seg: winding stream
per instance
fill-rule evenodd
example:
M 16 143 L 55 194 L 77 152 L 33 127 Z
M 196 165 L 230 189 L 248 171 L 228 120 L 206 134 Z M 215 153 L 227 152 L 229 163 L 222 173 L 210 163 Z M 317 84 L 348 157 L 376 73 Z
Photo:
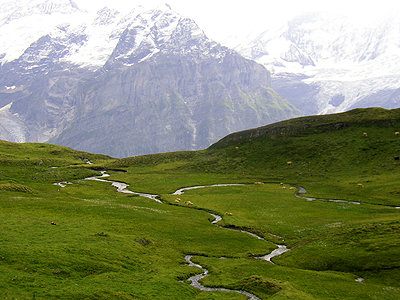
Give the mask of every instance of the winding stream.
M 148 198 L 155 201 L 159 203 L 163 203 L 158 198 L 157 200 L 158 195 L 142 193 L 134 192 L 127 189 L 129 185 L 125 183 L 121 182 L 111 181 L 105 179 L 101 179 L 104 178 L 108 177 L 111 175 L 104 173 L 106 172 L 102 171 L 102 175 L 93 177 L 85 178 L 86 180 L 90 180 L 104 182 L 111 183 L 112 186 L 117 188 L 117 192 L 123 193 L 126 194 L 131 194 L 138 195 L 142 197 Z
M 357 202 L 344 200 L 334 200 L 330 199 L 316 198 L 303 196 L 303 194 L 307 193 L 306 189 L 302 187 L 294 185 L 291 186 L 293 186 L 299 189 L 297 190 L 299 191 L 295 192 L 295 196 L 299 198 L 305 199 L 308 201 L 314 201 L 318 200 L 323 201 L 341 203 L 346 203 L 358 205 L 361 205 L 361 202 Z M 391 205 L 377 204 L 373 203 L 369 203 L 367 204 L 381 206 L 385 207 L 390 208 L 400 209 L 400 207 L 395 206 Z
M 308 192 L 307 191 L 305 188 L 298 186 L 292 185 L 298 189 L 298 190 L 299 191 L 295 192 L 295 196 L 300 198 L 305 199 L 308 201 L 317 201 L 315 200 L 323 201 L 341 203 L 346 203 L 359 205 L 362 203 L 358 202 L 355 202 L 343 200 L 337 200 L 327 199 L 308 197 L 302 195 Z
M 201 265 L 195 264 L 190 259 L 194 256 L 188 255 L 184 258 L 188 263 L 190 267 L 196 267 L 202 270 L 204 272 L 201 274 L 195 275 L 189 278 L 188 281 L 190 281 L 192 286 L 202 291 L 211 292 L 219 291 L 224 292 L 232 292 L 239 293 L 245 295 L 250 298 L 248 299 L 250 300 L 260 300 L 260 298 L 259 298 L 253 294 L 249 293 L 245 291 L 233 290 L 222 288 L 209 288 L 202 286 L 199 282 L 199 281 L 207 276 L 208 276 L 208 270 L 202 267 Z
M 208 288 L 201 285 L 199 281 L 207 276 L 209 271 L 200 265 L 196 264 L 191 261 L 193 255 L 186 255 L 185 260 L 190 267 L 195 267 L 201 269 L 203 273 L 191 277 L 186 280 L 190 281 L 192 286 L 202 291 L 211 292 L 219 291 L 224 292 L 233 292 L 242 294 L 246 296 L 251 300 L 260 300 L 258 297 L 245 291 L 225 289 L 226 288 Z M 158 195 L 135 192 L 128 190 L 128 184 L 120 182 L 106 180 L 105 178 L 110 176 L 103 171 L 101 176 L 91 177 L 85 179 L 88 180 L 92 180 L 110 183 L 113 186 L 117 188 L 117 192 L 128 194 L 133 194 L 148 198 L 162 204 L 162 201 L 158 199 Z M 338 200 L 327 199 L 308 197 L 304 196 L 308 191 L 304 188 L 296 185 L 286 184 L 297 188 L 299 190 L 295 194 L 296 197 L 304 199 L 308 201 L 322 201 L 360 205 L 360 202 L 356 202 L 336 199 Z M 264 260 L 274 264 L 272 258 L 283 254 L 291 250 L 284 245 L 273 244 L 278 248 L 266 255 L 261 257 L 255 257 L 255 259 Z M 172 195 L 181 195 L 185 193 L 185 191 L 202 188 L 213 187 L 240 186 L 245 184 L 215 184 L 213 185 L 195 186 L 182 188 L 175 191 Z M 264 241 L 270 243 L 269 241 L 253 233 L 244 230 L 228 228 L 223 227 L 217 224 L 222 220 L 222 216 L 210 213 L 209 214 L 215 218 L 211 223 L 221 228 L 230 230 L 239 231 L 250 235 L 256 238 Z M 65 183 L 54 184 L 65 188 Z M 386 206 L 393 208 L 400 209 L 400 207 Z M 273 236 L 285 240 L 281 237 L 271 234 Z M 362 277 L 360 280 L 359 283 L 363 281 Z
M 271 253 L 261 257 L 256 257 L 255 259 L 265 260 L 273 264 L 274 264 L 271 259 L 284 253 L 289 251 L 291 250 L 284 245 L 273 244 L 278 247 L 278 248 L 271 252 Z M 258 239 L 262 240 L 266 242 L 271 243 L 271 242 L 253 233 L 243 230 L 228 228 L 222 227 L 217 224 L 222 218 L 221 216 L 209 213 L 216 219 L 211 223 L 220 227 L 221 228 L 230 230 L 237 231 L 248 234 Z M 283 239 L 284 238 L 273 235 L 274 236 L 283 240 Z
M 133 194 L 148 198 L 157 202 L 162 203 L 158 198 L 157 200 L 158 195 L 142 193 L 134 192 L 127 189 L 129 185 L 121 182 L 111 181 L 104 179 L 102 179 L 111 176 L 103 171 L 101 176 L 98 176 L 86 178 L 86 180 L 91 180 L 104 182 L 111 183 L 111 185 L 117 188 L 117 192 L 128 194 Z M 273 264 L 274 264 L 271 259 L 291 250 L 284 245 L 273 244 L 279 248 L 266 255 L 261 257 L 255 257 L 258 259 L 265 260 Z M 245 184 L 215 184 L 213 185 L 195 186 L 182 188 L 175 191 L 172 195 L 182 195 L 185 191 L 190 190 L 202 188 L 213 187 L 241 186 Z M 217 214 L 208 213 L 216 219 L 210 223 L 217 225 L 217 226 L 221 228 L 236 231 L 248 234 L 256 238 L 264 241 L 269 243 L 269 241 L 255 234 L 248 231 L 223 227 L 218 225 L 218 222 L 222 220 L 222 216 L 216 215 Z M 283 240 L 284 238 L 273 235 L 274 236 Z M 305 189 L 301 188 L 305 191 L 302 193 L 306 193 Z
M 212 185 L 196 186 L 191 187 L 187 187 L 176 190 L 172 195 L 180 195 L 184 194 L 185 191 L 190 190 L 202 188 L 213 187 L 219 187 L 236 186 L 242 186 L 245 184 L 216 184 Z
M 187 255 L 185 258 L 189 266 L 200 268 L 203 272 L 203 274 L 199 274 L 191 277 L 187 280 L 191 282 L 191 286 L 192 286 L 203 291 L 212 292 L 216 291 L 227 292 L 233 292 L 245 295 L 251 300 L 260 300 L 258 297 L 245 291 L 233 290 L 222 288 L 208 288 L 201 285 L 199 281 L 207 276 L 209 271 L 200 265 L 195 264 L 191 261 L 192 255 Z M 127 189 L 129 185 L 121 182 L 111 181 L 104 179 L 110 176 L 103 171 L 101 176 L 98 176 L 86 178 L 86 180 L 91 180 L 110 183 L 113 186 L 117 188 L 117 192 L 128 194 L 133 194 L 148 198 L 162 204 L 163 202 L 157 199 L 158 195 L 141 193 L 134 192 Z M 265 260 L 273 264 L 271 259 L 284 253 L 291 250 L 284 245 L 273 244 L 279 247 L 267 255 L 260 257 L 256 257 L 255 259 Z M 175 191 L 172 195 L 182 195 L 185 191 L 195 189 L 211 187 L 241 186 L 245 184 L 216 184 L 214 185 L 195 186 L 182 188 Z M 208 213 L 216 219 L 210 223 L 217 225 L 220 228 L 242 232 L 269 243 L 270 242 L 253 233 L 243 230 L 227 228 L 218 225 L 218 222 L 222 220 L 222 216 L 210 213 Z M 282 237 L 274 236 L 277 237 L 283 239 Z

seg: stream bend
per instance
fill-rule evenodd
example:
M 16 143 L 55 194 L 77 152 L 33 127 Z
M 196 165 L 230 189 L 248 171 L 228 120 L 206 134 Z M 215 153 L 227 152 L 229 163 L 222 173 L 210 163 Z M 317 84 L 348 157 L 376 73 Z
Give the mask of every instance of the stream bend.
M 104 182 L 111 183 L 112 186 L 117 188 L 117 192 L 123 193 L 126 194 L 131 194 L 138 195 L 142 197 L 148 198 L 155 201 L 159 203 L 163 203 L 158 198 L 157 200 L 158 195 L 142 193 L 134 192 L 127 189 L 129 185 L 125 183 L 121 182 L 107 180 L 101 178 L 105 178 L 110 176 L 111 175 L 105 173 L 105 171 L 101 171 L 102 175 L 101 176 L 97 176 L 86 178 L 86 180 L 90 180 Z
M 189 266 L 198 268 L 202 270 L 204 274 L 199 274 L 191 277 L 187 280 L 190 281 L 192 286 L 202 291 L 211 292 L 217 291 L 226 292 L 233 292 L 245 295 L 251 300 L 261 300 L 258 297 L 245 291 L 233 290 L 222 288 L 208 288 L 201 285 L 199 281 L 207 276 L 209 271 L 200 265 L 195 264 L 191 261 L 192 255 L 186 255 L 185 259 Z M 91 180 L 110 183 L 112 186 L 117 188 L 117 192 L 128 194 L 133 194 L 148 198 L 162 204 L 162 200 L 157 199 L 158 195 L 142 193 L 139 193 L 128 190 L 128 184 L 104 179 L 110 176 L 103 171 L 101 176 L 85 178 L 87 180 Z M 279 248 L 266 255 L 261 257 L 256 257 L 256 259 L 265 260 L 273 264 L 274 264 L 271 259 L 284 253 L 291 250 L 284 245 L 273 244 Z M 240 186 L 245 184 L 216 184 L 214 185 L 197 186 L 182 188 L 177 190 L 171 195 L 182 195 L 185 191 L 195 189 L 210 187 Z M 217 224 L 222 220 L 222 216 L 210 213 L 208 213 L 216 219 L 210 223 L 212 223 L 221 228 L 230 230 L 239 231 L 250 235 L 266 242 L 270 242 L 253 233 L 243 230 L 225 228 Z
M 196 267 L 202 270 L 204 272 L 201 274 L 195 275 L 186 280 L 191 281 L 191 286 L 192 286 L 202 291 L 211 292 L 219 291 L 224 292 L 234 292 L 239 293 L 245 295 L 250 298 L 248 299 L 250 300 L 260 300 L 260 298 L 259 298 L 253 294 L 249 293 L 245 291 L 233 290 L 222 288 L 209 288 L 205 287 L 199 283 L 200 280 L 208 276 L 208 270 L 202 267 L 201 265 L 195 264 L 191 261 L 192 255 L 186 255 L 185 258 L 186 261 L 190 267 Z
M 158 198 L 157 200 L 158 195 L 142 193 L 134 192 L 127 189 L 129 185 L 121 182 L 111 181 L 104 179 L 111 175 L 105 173 L 105 171 L 101 171 L 102 175 L 93 177 L 86 178 L 87 180 L 91 180 L 104 182 L 111 183 L 111 185 L 117 188 L 117 192 L 128 194 L 133 194 L 148 198 L 157 202 L 162 203 Z M 273 264 L 272 258 L 283 254 L 291 250 L 284 245 L 273 244 L 278 248 L 266 255 L 261 257 L 256 257 L 256 259 L 265 260 Z M 245 184 L 215 184 L 213 185 L 195 186 L 182 188 L 175 191 L 172 195 L 182 195 L 185 191 L 195 189 L 211 187 L 241 186 Z M 248 234 L 258 239 L 268 242 L 267 240 L 255 234 L 248 231 L 223 227 L 217 224 L 222 220 L 222 216 L 216 215 L 217 214 L 208 213 L 216 219 L 210 223 L 217 225 L 220 228 L 237 231 Z M 297 187 L 299 188 L 299 193 L 306 193 L 305 189 L 301 187 Z M 303 192 L 300 192 L 301 188 Z M 284 238 L 275 236 L 279 238 Z
M 355 202 L 343 200 L 336 199 L 338 200 L 331 199 L 315 198 L 311 197 L 307 197 L 302 194 L 308 193 L 306 192 L 308 191 L 304 188 L 299 186 L 293 185 L 291 185 L 297 188 L 298 190 L 295 194 L 296 197 L 304 199 L 308 201 L 314 201 L 318 200 L 323 201 L 341 203 L 346 203 L 359 205 L 362 203 L 358 202 Z
M 232 290 L 223 288 L 208 288 L 201 285 L 199 281 L 207 276 L 208 276 L 208 270 L 201 266 L 192 262 L 191 259 L 194 255 L 186 255 L 185 260 L 190 267 L 196 267 L 202 270 L 204 274 L 199 274 L 191 277 L 186 280 L 190 281 L 192 286 L 202 291 L 211 292 L 218 291 L 239 293 L 247 296 L 251 300 L 261 300 L 258 297 L 245 291 Z M 92 180 L 111 183 L 111 185 L 117 188 L 117 192 L 128 194 L 133 194 L 148 198 L 162 204 L 162 200 L 157 199 L 158 195 L 134 192 L 127 189 L 129 185 L 125 183 L 102 179 L 110 176 L 103 171 L 101 176 L 85 178 L 88 180 Z M 299 189 L 295 194 L 296 197 L 304 199 L 308 201 L 315 201 L 317 200 L 340 203 L 346 203 L 359 205 L 362 203 L 343 200 L 336 200 L 308 197 L 304 196 L 308 191 L 304 188 L 299 186 L 288 184 Z M 265 260 L 273 264 L 272 259 L 273 258 L 291 250 L 284 245 L 273 244 L 279 248 L 264 256 L 254 258 L 256 259 Z M 182 195 L 185 191 L 195 189 L 210 187 L 240 186 L 245 184 L 216 184 L 214 185 L 210 185 L 187 187 L 176 190 L 172 195 Z M 208 213 L 215 218 L 211 223 L 221 228 L 237 231 L 248 234 L 259 239 L 269 242 L 263 238 L 253 233 L 247 231 L 222 227 L 217 223 L 223 220 L 221 216 L 214 214 Z M 56 184 L 61 187 L 65 187 L 64 183 Z M 276 237 L 283 239 L 283 237 L 275 236 Z M 400 209 L 400 207 L 395 207 L 396 209 Z M 392 207 L 391 205 L 386 207 Z

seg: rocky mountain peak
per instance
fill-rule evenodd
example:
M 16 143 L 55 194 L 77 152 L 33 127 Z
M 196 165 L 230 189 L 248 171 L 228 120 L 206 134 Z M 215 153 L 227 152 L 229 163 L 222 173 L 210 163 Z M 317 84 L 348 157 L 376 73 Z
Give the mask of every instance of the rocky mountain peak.
M 341 112 L 357 107 L 380 106 L 387 108 L 394 108 L 398 106 L 397 91 L 400 87 L 399 81 L 400 75 L 400 20 L 397 16 L 385 19 L 366 20 L 362 22 L 357 22 L 348 16 L 328 13 L 314 13 L 299 16 L 276 28 L 268 28 L 253 40 L 244 42 L 234 49 L 244 56 L 264 65 L 273 74 L 272 79 L 274 88 L 282 95 L 293 103 L 306 114 L 329 113 Z
M 207 38 L 204 33 L 192 19 L 186 18 L 173 11 L 169 5 L 164 4 L 153 10 L 146 11 L 137 15 L 123 33 L 122 33 L 118 43 L 108 61 L 107 65 L 118 63 L 128 66 L 150 59 L 158 53 L 177 53 L 184 54 L 193 53 L 201 51 L 209 51 L 211 44 L 217 44 Z
M 74 10 L 72 2 L 64 0 L 57 2 L 34 0 L 47 5 L 39 13 L 20 18 L 0 27 L 0 44 L 2 64 L 0 70 L 0 137 L 11 141 L 50 142 L 88 151 L 120 157 L 169 151 L 202 149 L 229 133 L 262 125 L 294 116 L 298 116 L 300 112 L 271 89 L 270 73 L 262 66 L 209 39 L 194 21 L 179 14 L 165 4 L 149 10 L 138 7 L 126 14 L 104 7 L 94 16 L 84 11 Z M 50 13 L 62 10 L 62 4 L 67 6 L 64 13 Z M 15 41 L 15 35 L 22 37 Z
M 111 9 L 107 7 L 105 7 L 103 8 L 97 12 L 97 16 L 94 20 L 93 22 L 93 26 L 100 26 L 109 25 L 115 22 L 120 14 L 122 14 L 120 12 L 114 9 Z
M 36 15 L 50 14 L 57 13 L 68 14 L 76 12 L 81 11 L 79 7 L 71 0 L 19 0 L 10 2 L 4 4 L 4 9 L 2 9 L 3 15 L 1 19 L 1 25 L 7 24 L 15 20 L 29 16 Z
M 158 5 L 155 9 L 149 11 L 153 11 L 153 10 L 159 13 L 164 13 L 170 11 L 172 11 L 172 7 L 168 4 L 166 3 L 162 3 Z
M 73 2 L 68 0 L 31 0 L 29 8 L 42 7 L 42 11 L 46 12 L 46 18 L 33 18 L 31 23 L 17 28 L 14 27 L 15 20 L 6 26 L 0 27 L 0 48 L 5 52 L 0 54 L 0 58 L 3 63 L 27 57 L 25 51 L 35 52 L 35 61 L 46 60 L 51 53 L 47 51 L 36 51 L 31 49 L 38 46 L 39 39 L 46 35 L 50 40 L 46 43 L 62 52 L 62 56 L 56 59 L 82 66 L 89 66 L 93 69 L 99 69 L 106 64 L 121 63 L 128 66 L 149 59 L 159 52 L 189 53 L 195 51 L 207 51 L 211 42 L 193 20 L 184 17 L 173 11 L 168 4 L 162 4 L 154 9 L 146 10 L 139 6 L 125 15 L 116 10 L 105 7 L 98 11 L 94 18 L 86 12 L 79 10 Z M 32 18 L 41 14 L 34 9 L 26 8 Z M 62 11 L 64 16 L 56 16 L 52 12 Z M 13 36 L 21 36 L 19 40 L 15 42 Z

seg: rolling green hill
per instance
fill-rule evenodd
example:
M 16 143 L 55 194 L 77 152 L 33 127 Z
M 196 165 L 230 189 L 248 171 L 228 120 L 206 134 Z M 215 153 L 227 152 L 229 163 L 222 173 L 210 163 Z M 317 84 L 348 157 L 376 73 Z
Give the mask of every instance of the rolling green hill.
M 192 261 L 208 269 L 210 275 L 201 281 L 204 286 L 248 291 L 261 299 L 400 299 L 400 210 L 400 172 L 400 135 L 400 109 L 390 110 L 372 108 L 355 110 L 340 114 L 299 118 L 229 135 L 206 150 L 189 152 L 176 152 L 119 159 L 77 151 L 68 148 L 46 144 L 17 144 L 0 141 L 0 299 L 248 299 L 243 295 L 231 292 L 204 292 L 191 286 L 187 279 L 201 270 L 187 265 L 185 255 L 194 255 Z M 161 203 L 133 194 L 118 193 L 110 183 L 83 179 L 100 173 L 101 169 L 112 175 L 106 180 L 127 182 L 131 191 L 160 195 Z M 272 259 L 275 264 L 255 258 L 268 254 L 277 246 L 273 244 L 285 245 L 292 250 Z M 172 195 L 178 188 L 238 182 L 245 185 L 207 187 L 189 190 L 180 196 Z M 222 216 L 219 227 L 209 222 L 214 219 L 208 212 Z M 222 227 L 246 230 L 256 234 L 266 240 Z M 307 190 L 306 199 L 295 196 L 300 187 Z
M 390 110 L 376 108 L 358 109 L 345 113 L 323 116 L 305 117 L 277 123 L 267 126 L 230 135 L 211 146 L 202 161 L 192 167 L 215 172 L 240 172 L 246 175 L 258 175 L 265 180 L 282 180 L 295 184 L 300 183 L 307 186 L 307 190 L 315 196 L 336 197 L 370 203 L 400 206 L 400 197 L 396 199 L 400 191 L 398 185 L 400 162 L 400 136 L 395 134 L 400 131 L 400 109 Z M 363 184 L 364 188 L 359 190 L 358 184 Z

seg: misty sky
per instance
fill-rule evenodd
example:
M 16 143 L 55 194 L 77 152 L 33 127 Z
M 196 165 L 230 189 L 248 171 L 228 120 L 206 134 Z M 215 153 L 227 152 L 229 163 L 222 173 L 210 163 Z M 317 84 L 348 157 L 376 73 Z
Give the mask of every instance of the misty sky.
M 311 11 L 326 11 L 350 15 L 358 23 L 369 23 L 378 17 L 389 15 L 396 17 L 400 17 L 400 0 L 394 0 L 246 0 L 242 1 L 222 0 L 72 0 L 80 7 L 94 13 L 106 6 L 128 13 L 132 9 L 139 5 L 149 8 L 154 8 L 163 3 L 168 3 L 173 10 L 184 16 L 194 19 L 207 36 L 219 42 L 226 40 L 230 37 L 236 36 L 240 39 L 245 38 L 249 33 L 258 34 L 266 30 L 273 25 L 281 25 L 294 16 Z M 10 0 L 0 0 L 0 4 L 10 2 Z
M 113 7 L 119 10 L 131 11 L 129 10 L 138 5 L 146 7 L 155 7 L 161 3 L 166 3 L 170 4 L 173 10 L 183 15 L 194 19 L 210 38 L 217 40 L 222 40 L 228 36 L 235 35 L 244 35 L 251 31 L 262 31 L 257 29 L 263 27 L 267 28 L 272 23 L 277 23 L 299 14 L 309 11 L 324 11 L 339 12 L 352 15 L 355 21 L 365 23 L 376 17 L 389 14 L 394 15 L 400 13 L 400 1 L 396 0 L 328 0 L 278 0 L 247 0 L 243 1 L 219 0 L 166 0 L 162 1 L 156 0 L 128 0 L 74 0 L 79 6 L 88 10 L 97 10 L 105 6 Z

